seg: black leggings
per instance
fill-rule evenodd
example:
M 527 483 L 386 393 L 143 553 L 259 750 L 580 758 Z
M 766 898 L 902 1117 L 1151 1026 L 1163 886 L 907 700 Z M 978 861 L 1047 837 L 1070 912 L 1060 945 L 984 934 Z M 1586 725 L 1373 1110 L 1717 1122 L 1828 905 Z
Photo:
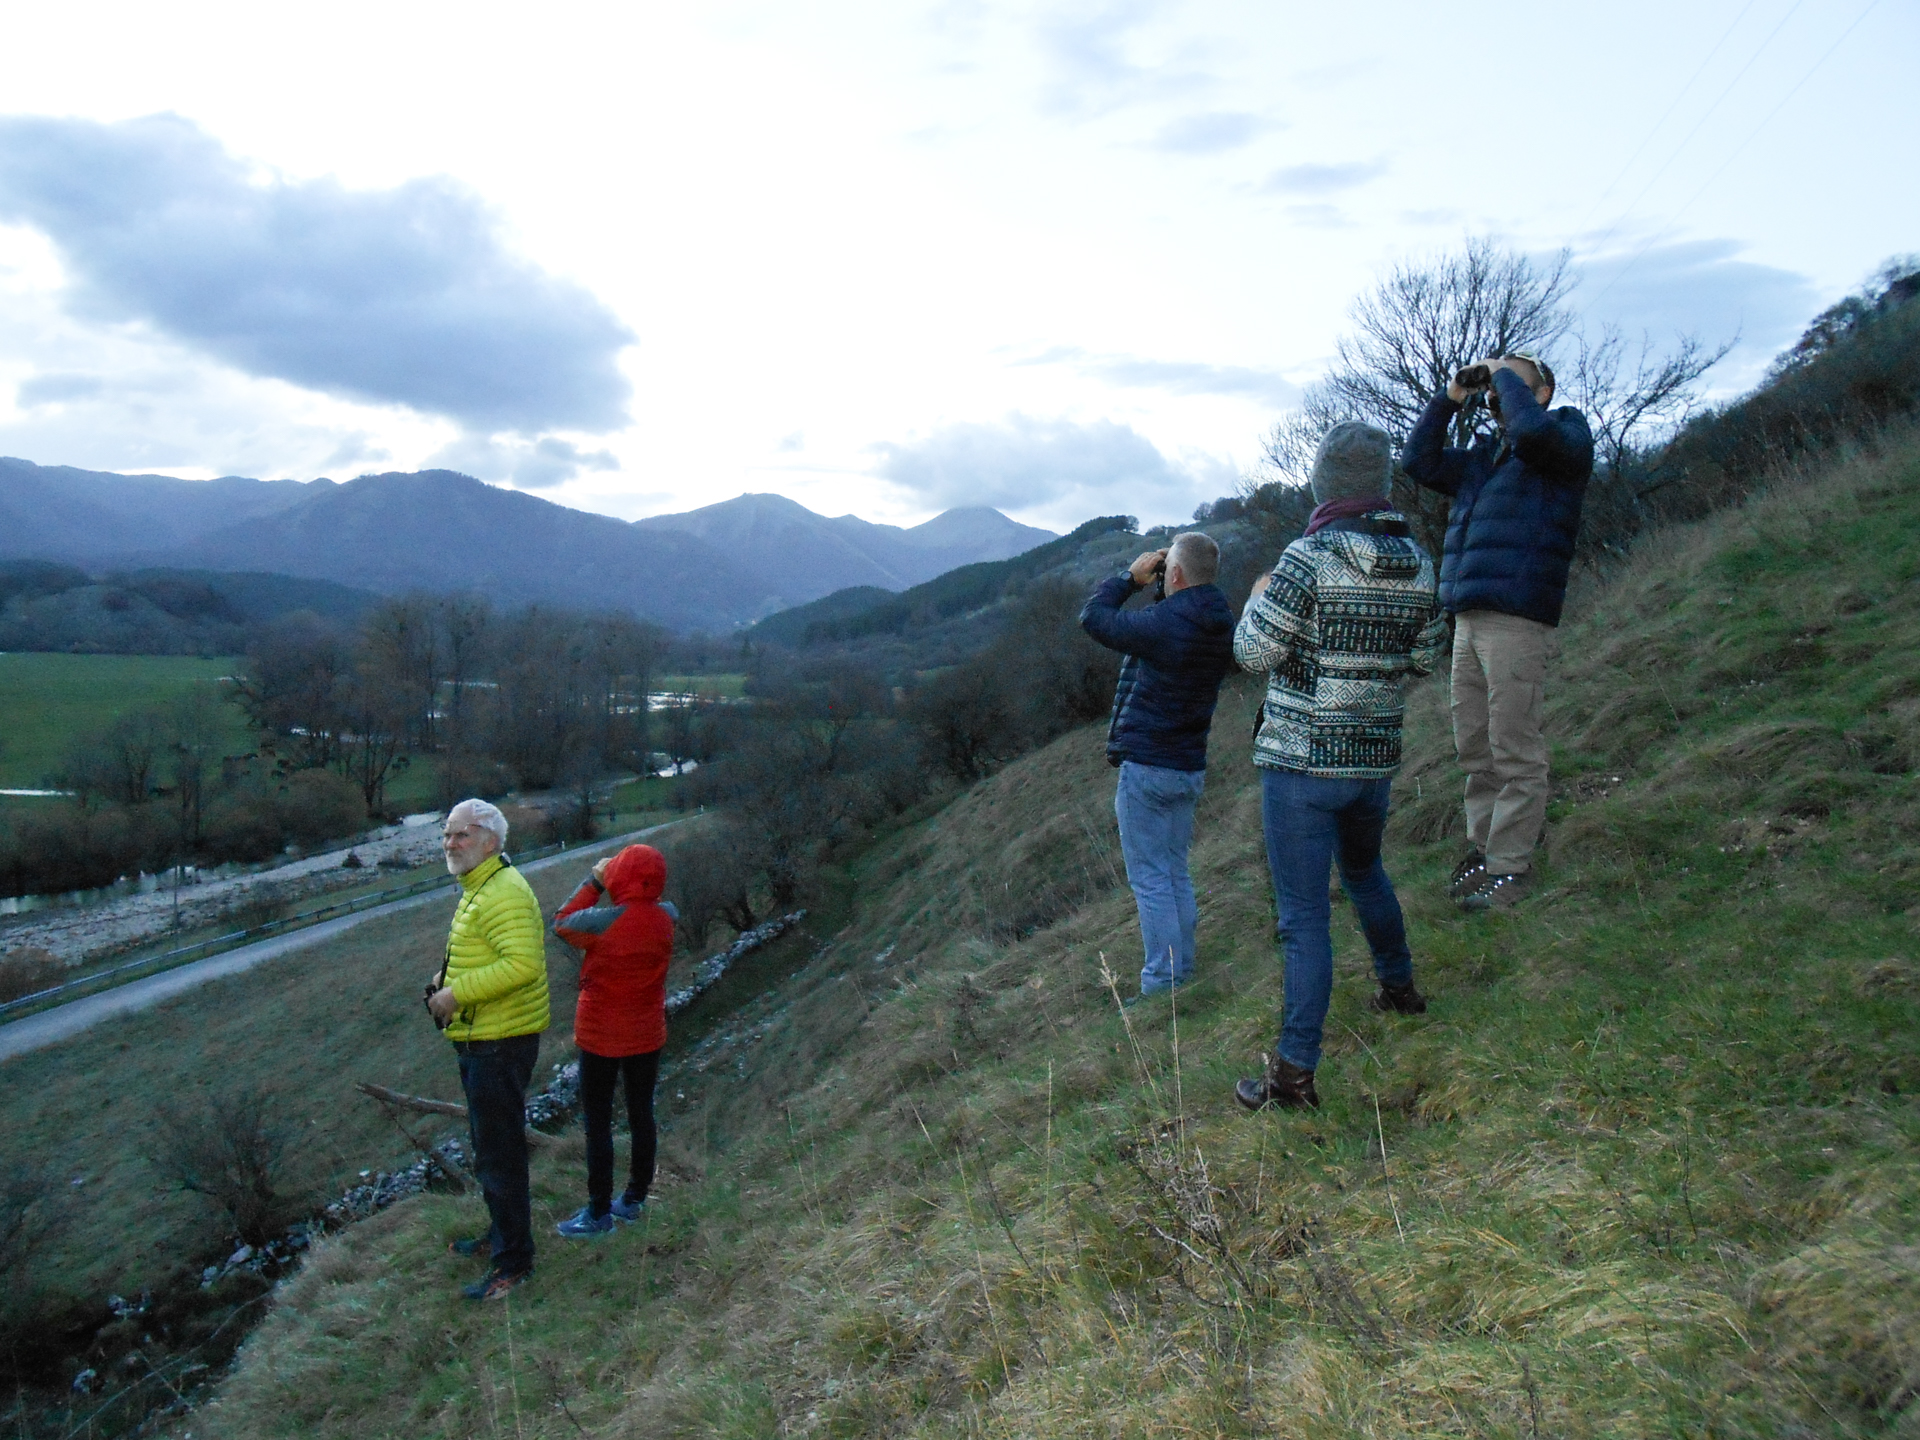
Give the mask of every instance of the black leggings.
M 616 1083 L 624 1077 L 628 1115 L 632 1138 L 632 1154 L 627 1199 L 636 1202 L 646 1199 L 655 1171 L 656 1135 L 653 1113 L 653 1096 L 661 1051 L 621 1057 L 604 1057 L 580 1051 L 580 1077 L 587 1159 L 590 1208 L 595 1215 L 607 1214 L 611 1206 L 613 1165 L 612 1111 Z

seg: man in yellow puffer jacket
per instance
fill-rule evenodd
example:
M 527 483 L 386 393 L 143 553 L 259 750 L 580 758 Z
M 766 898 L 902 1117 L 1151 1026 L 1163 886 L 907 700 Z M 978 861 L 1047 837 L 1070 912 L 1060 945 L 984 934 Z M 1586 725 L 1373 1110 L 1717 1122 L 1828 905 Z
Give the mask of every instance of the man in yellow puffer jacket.
M 443 846 L 449 871 L 460 879 L 461 893 L 448 937 L 446 963 L 427 1005 L 455 1045 L 467 1105 L 475 1167 L 492 1223 L 487 1236 L 455 1241 L 454 1250 L 464 1254 L 490 1253 L 490 1272 L 463 1292 L 474 1301 L 500 1298 L 531 1275 L 534 1259 L 524 1101 L 538 1055 L 539 1036 L 550 1020 L 543 917 L 530 885 L 503 853 L 509 825 L 498 807 L 474 798 L 452 808 L 443 827 Z

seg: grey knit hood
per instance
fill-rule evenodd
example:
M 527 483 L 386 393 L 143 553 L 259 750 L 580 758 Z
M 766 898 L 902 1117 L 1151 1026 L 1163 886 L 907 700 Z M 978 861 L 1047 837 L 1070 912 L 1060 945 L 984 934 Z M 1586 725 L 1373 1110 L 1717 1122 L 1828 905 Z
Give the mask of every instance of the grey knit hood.
M 1313 498 L 1318 505 L 1332 500 L 1385 498 L 1391 484 L 1393 444 L 1388 434 L 1374 426 L 1349 420 L 1334 426 L 1322 439 L 1314 457 L 1310 481 Z

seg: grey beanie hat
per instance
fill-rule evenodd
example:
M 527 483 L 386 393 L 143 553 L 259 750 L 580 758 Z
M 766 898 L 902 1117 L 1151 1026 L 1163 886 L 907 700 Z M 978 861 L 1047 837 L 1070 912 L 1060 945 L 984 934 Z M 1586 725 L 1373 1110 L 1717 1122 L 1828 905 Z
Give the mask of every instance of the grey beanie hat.
M 1315 455 L 1309 480 L 1315 503 L 1344 499 L 1384 498 L 1389 493 L 1392 471 L 1392 442 L 1386 432 L 1363 422 L 1348 421 L 1336 425 L 1322 438 Z

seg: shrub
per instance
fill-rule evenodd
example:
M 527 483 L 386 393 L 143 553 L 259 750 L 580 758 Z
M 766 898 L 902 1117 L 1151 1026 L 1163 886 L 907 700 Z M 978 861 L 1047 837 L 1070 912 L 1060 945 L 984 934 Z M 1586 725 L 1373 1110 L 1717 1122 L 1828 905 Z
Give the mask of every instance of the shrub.
M 289 839 L 305 847 L 349 837 L 365 826 L 367 815 L 360 789 L 333 771 L 315 768 L 296 771 L 288 780 L 278 807 L 281 828 Z
M 151 1164 L 180 1189 L 203 1197 L 229 1220 L 233 1232 L 246 1244 L 259 1245 L 275 1237 L 298 1215 L 299 1202 L 287 1193 L 283 1162 L 292 1134 L 286 1125 L 275 1117 L 275 1100 L 261 1089 L 243 1089 L 215 1098 L 195 1112 L 164 1105 L 156 1108 Z
M 52 953 L 40 948 L 28 947 L 0 956 L 0 1004 L 55 986 L 65 977 L 65 968 Z

